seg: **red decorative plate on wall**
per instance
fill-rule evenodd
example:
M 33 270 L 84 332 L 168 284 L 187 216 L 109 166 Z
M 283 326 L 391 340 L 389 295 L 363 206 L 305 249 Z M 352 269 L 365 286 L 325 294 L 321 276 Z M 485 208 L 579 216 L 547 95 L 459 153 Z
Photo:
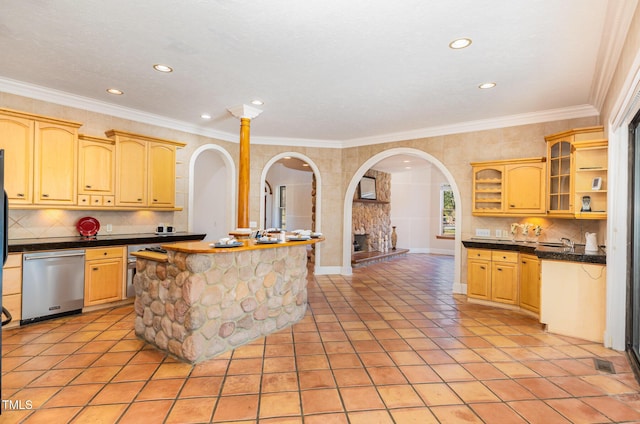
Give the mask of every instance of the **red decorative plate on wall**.
M 79 231 L 80 235 L 86 237 L 90 237 L 95 236 L 98 232 L 100 228 L 100 224 L 98 220 L 92 217 L 84 217 L 79 219 L 76 225 L 77 230 Z

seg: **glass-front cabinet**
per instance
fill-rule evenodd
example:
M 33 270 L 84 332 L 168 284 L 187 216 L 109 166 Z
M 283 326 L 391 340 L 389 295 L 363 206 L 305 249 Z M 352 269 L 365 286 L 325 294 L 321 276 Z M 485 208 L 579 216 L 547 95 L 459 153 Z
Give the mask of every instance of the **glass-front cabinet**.
M 548 201 L 549 209 L 549 213 L 565 213 L 570 214 L 573 210 L 573 204 L 571 200 L 571 189 L 573 181 L 571 179 L 571 142 L 561 140 L 549 144 L 549 196 Z
M 588 140 L 604 139 L 604 132 L 602 126 L 581 128 L 554 134 L 544 137 L 547 144 L 547 155 L 548 163 L 547 180 L 548 194 L 547 201 L 547 215 L 559 217 L 576 217 L 576 212 L 580 212 L 583 207 L 583 204 L 576 204 L 577 198 L 575 193 L 575 151 L 574 144 Z

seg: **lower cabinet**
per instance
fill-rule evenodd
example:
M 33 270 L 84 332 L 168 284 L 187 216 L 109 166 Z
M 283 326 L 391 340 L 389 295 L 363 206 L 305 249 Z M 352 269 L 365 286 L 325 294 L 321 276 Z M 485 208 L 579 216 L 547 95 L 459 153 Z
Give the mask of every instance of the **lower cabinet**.
M 491 284 L 491 300 L 497 302 L 510 304 L 514 305 L 518 304 L 518 252 L 502 251 L 492 251 Z
M 520 307 L 539 314 L 540 312 L 541 290 L 541 270 L 540 261 L 538 257 L 534 255 L 520 254 Z
M 99 248 L 87 249 L 85 255 L 85 277 L 84 300 L 84 306 L 92 306 L 121 300 L 122 298 L 124 267 L 126 255 L 126 249 L 123 247 L 108 247 L 104 248 Z
M 9 326 L 19 325 L 21 319 L 22 299 L 22 253 L 9 254 L 3 269 L 2 300 L 2 305 L 8 310 L 12 317 L 12 321 Z M 4 315 L 2 319 L 8 319 Z
M 519 305 L 520 282 L 519 278 L 520 272 L 518 264 L 519 253 L 512 251 L 502 251 L 483 249 L 468 249 L 467 270 L 467 297 L 513 305 Z

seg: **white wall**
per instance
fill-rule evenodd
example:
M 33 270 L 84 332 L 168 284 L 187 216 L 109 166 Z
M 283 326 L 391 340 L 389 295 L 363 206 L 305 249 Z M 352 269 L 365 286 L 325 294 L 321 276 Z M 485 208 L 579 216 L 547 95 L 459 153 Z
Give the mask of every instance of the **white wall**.
M 227 220 L 228 208 L 227 201 L 230 184 L 227 180 L 227 171 L 225 163 L 219 153 L 213 150 L 209 150 L 201 152 L 196 161 L 194 171 L 194 193 L 193 224 L 192 228 L 194 232 L 206 233 L 206 240 L 215 240 L 228 235 L 233 228 L 228 228 Z
M 279 225 L 275 221 L 278 214 L 277 208 L 278 204 L 279 186 L 287 186 L 286 211 L 287 215 L 286 229 L 290 231 L 298 229 L 310 229 L 312 222 L 312 172 L 301 171 L 288 168 L 277 162 L 269 169 L 266 179 L 273 189 L 273 209 L 271 214 L 274 218 L 272 223 L 267 222 L 267 227 L 271 227 Z
M 408 248 L 415 253 L 434 253 L 453 254 L 454 242 L 450 240 L 438 240 L 440 208 L 439 199 L 440 185 L 447 182 L 445 176 L 435 167 L 429 165 L 416 169 L 392 173 L 391 182 L 391 224 L 396 227 L 398 237 L 397 248 Z

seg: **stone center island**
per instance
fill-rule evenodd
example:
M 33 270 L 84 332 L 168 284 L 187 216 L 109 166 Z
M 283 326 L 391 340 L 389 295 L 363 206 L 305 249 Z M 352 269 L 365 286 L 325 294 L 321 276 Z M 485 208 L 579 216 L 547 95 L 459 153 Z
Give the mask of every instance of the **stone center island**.
M 211 247 L 210 242 L 183 242 L 161 245 L 168 253 L 137 251 L 136 272 L 134 279 L 135 297 L 135 332 L 138 337 L 187 362 L 194 363 L 206 360 L 297 322 L 304 317 L 307 307 L 307 247 L 325 239 L 313 239 L 260 245 L 255 239 L 242 239 L 243 246 L 228 248 Z

